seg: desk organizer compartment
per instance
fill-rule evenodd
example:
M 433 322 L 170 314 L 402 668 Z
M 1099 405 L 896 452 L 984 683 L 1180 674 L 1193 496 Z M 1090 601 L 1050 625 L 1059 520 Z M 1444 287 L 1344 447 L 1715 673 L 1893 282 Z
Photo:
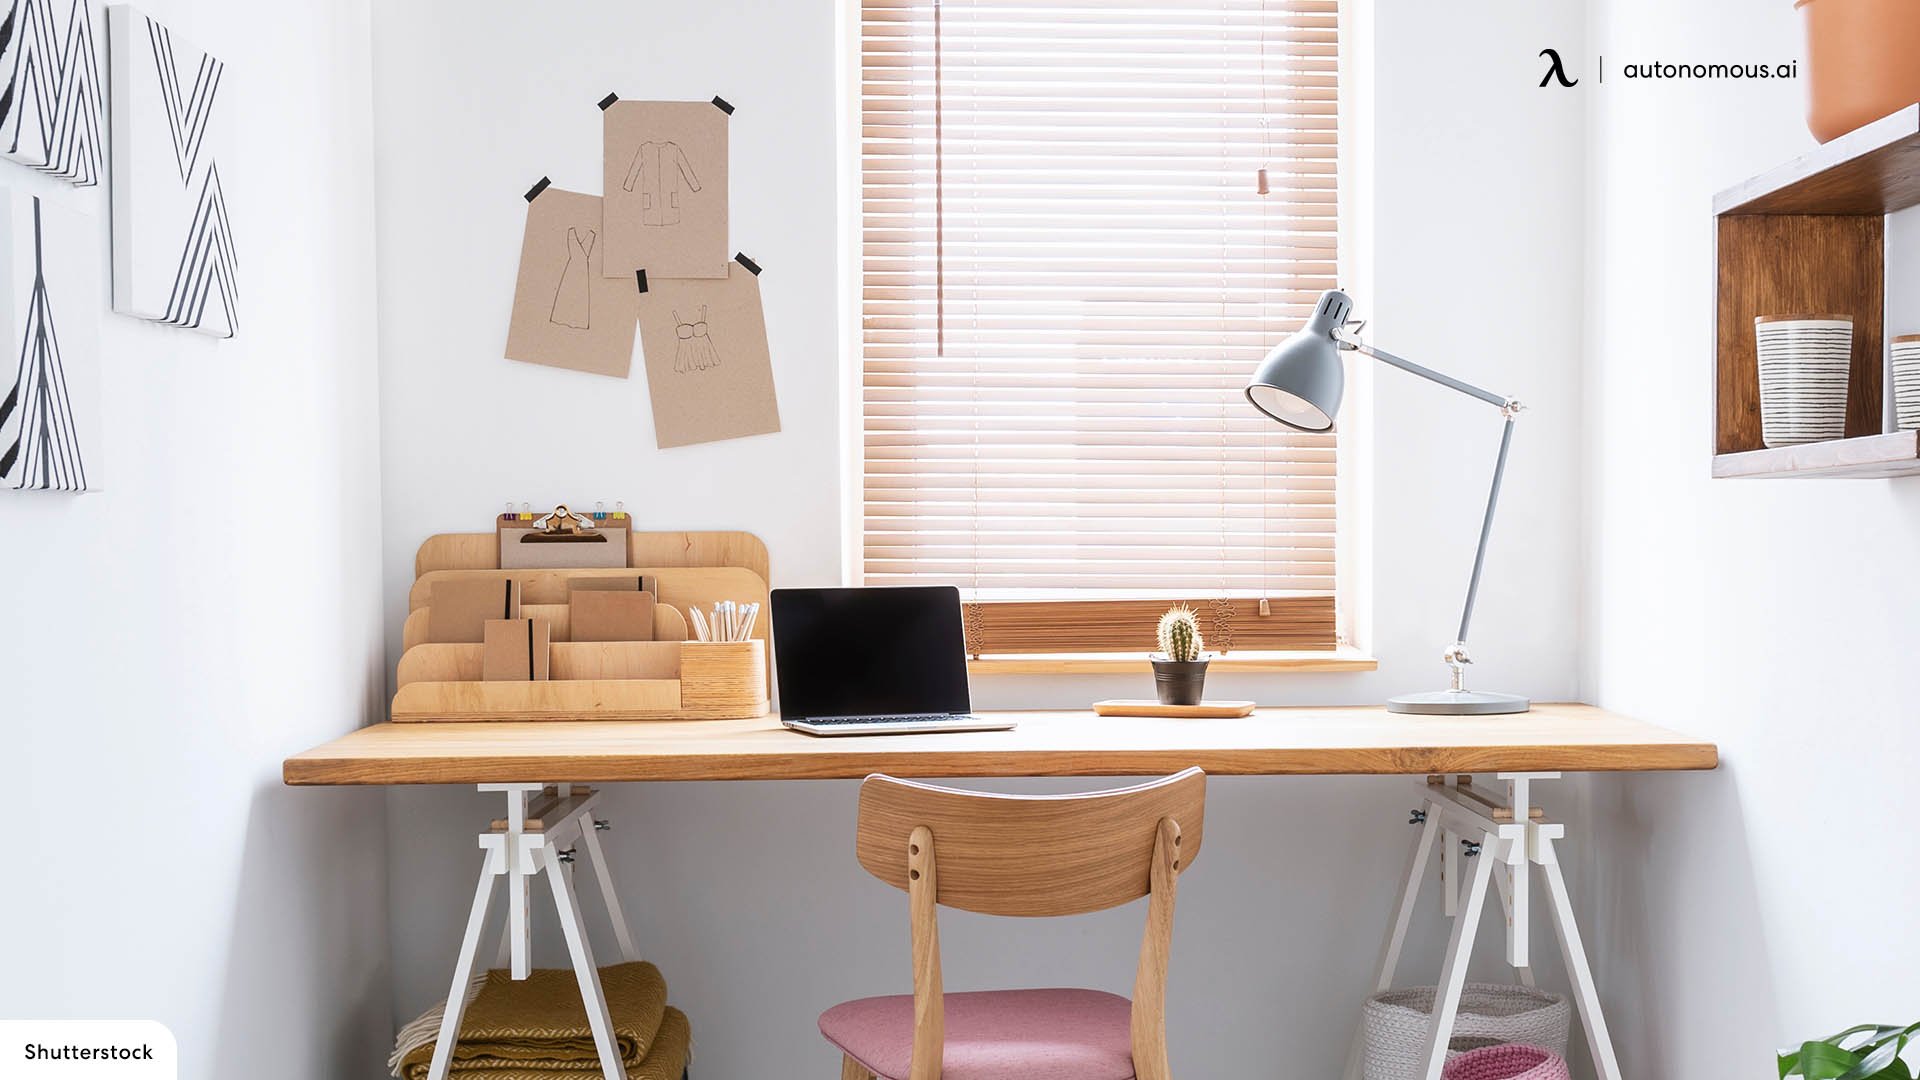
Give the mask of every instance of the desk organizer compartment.
M 749 534 L 633 533 L 630 542 L 634 558 L 650 557 L 662 564 L 613 569 L 499 569 L 492 552 L 475 538 L 458 535 L 434 536 L 420 547 L 391 712 L 395 722 L 735 719 L 763 716 L 769 712 L 767 626 L 763 620 L 751 640 L 740 642 L 689 642 L 684 609 L 710 606 L 718 600 L 766 603 L 765 552 Z M 483 681 L 483 644 L 429 642 L 432 585 L 434 581 L 476 578 L 518 582 L 522 616 L 547 620 L 550 628 L 549 679 L 536 681 Z M 653 641 L 571 642 L 566 592 L 568 579 L 636 575 L 658 579 Z M 734 558 L 749 565 L 672 565 L 676 558 Z

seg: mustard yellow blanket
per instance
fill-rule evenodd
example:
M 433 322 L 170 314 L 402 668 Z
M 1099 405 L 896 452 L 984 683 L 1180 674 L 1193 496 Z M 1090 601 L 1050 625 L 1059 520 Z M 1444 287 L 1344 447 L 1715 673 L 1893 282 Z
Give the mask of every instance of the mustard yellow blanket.
M 600 1065 L 574 974 L 568 969 L 535 970 L 526 981 L 514 982 L 505 971 L 492 970 L 466 1010 L 449 1075 L 460 1080 L 580 1080 L 600 1074 Z M 667 1006 L 664 978 L 653 964 L 641 962 L 606 967 L 600 973 L 619 1049 L 629 1080 L 679 1080 L 690 1046 L 690 1029 L 684 1014 Z M 401 1062 L 405 1080 L 425 1080 L 433 1051 L 432 1042 L 410 1051 Z

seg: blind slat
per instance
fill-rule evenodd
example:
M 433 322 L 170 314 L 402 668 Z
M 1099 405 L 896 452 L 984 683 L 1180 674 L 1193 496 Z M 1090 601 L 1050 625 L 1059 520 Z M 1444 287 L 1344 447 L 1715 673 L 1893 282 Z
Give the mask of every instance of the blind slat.
M 868 584 L 952 582 L 996 603 L 968 606 L 970 649 L 1016 641 L 1030 651 L 1063 627 L 1135 612 L 1138 601 L 1098 601 L 1076 615 L 1004 602 L 1008 596 L 1297 596 L 1334 590 L 1339 449 L 1334 435 L 1293 433 L 1260 416 L 1243 400 L 1244 379 L 1268 347 L 1299 327 L 1323 290 L 1337 284 L 1338 2 L 1333 0 L 942 0 L 937 23 L 932 0 L 862 0 L 860 122 L 863 573 Z M 1288 601 L 1289 639 L 1331 645 L 1331 603 Z M 1234 600 L 1215 617 L 1257 625 L 1264 616 Z M 1265 167 L 1270 194 L 1254 193 L 1254 170 Z

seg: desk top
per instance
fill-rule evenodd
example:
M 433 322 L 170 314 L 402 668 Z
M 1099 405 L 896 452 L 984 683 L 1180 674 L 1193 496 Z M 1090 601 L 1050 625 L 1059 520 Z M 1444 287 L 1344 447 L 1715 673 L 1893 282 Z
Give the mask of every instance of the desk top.
M 776 717 L 720 721 L 610 721 L 375 724 L 284 761 L 283 780 L 292 785 L 811 779 L 860 778 L 878 771 L 904 777 L 1165 775 L 1195 765 L 1214 775 L 1299 774 L 1418 774 L 1514 771 L 1710 770 L 1718 764 L 1715 744 L 1582 704 L 1536 704 L 1528 714 L 1460 717 L 1397 715 L 1378 707 L 1261 709 L 1242 719 L 1103 718 L 1084 711 L 1006 713 L 1020 723 L 1014 731 L 819 738 L 780 729 Z

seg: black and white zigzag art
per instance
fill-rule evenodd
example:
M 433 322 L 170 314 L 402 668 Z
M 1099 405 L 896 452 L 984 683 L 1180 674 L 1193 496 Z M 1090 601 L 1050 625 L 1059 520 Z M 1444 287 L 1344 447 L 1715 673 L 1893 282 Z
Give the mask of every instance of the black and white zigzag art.
M 100 182 L 102 97 L 91 0 L 12 0 L 0 25 L 0 73 L 8 80 L 0 96 L 0 155 L 85 187 Z
M 115 311 L 231 338 L 237 329 L 237 252 L 218 160 L 225 141 L 224 63 L 181 40 L 165 26 L 126 4 L 108 8 L 115 166 L 112 171 Z
M 83 432 L 76 420 L 72 393 L 47 286 L 45 240 L 40 199 L 32 197 L 33 273 L 17 351 L 18 361 L 12 387 L 0 402 L 0 482 L 15 490 L 84 491 L 89 485 L 82 453 Z

